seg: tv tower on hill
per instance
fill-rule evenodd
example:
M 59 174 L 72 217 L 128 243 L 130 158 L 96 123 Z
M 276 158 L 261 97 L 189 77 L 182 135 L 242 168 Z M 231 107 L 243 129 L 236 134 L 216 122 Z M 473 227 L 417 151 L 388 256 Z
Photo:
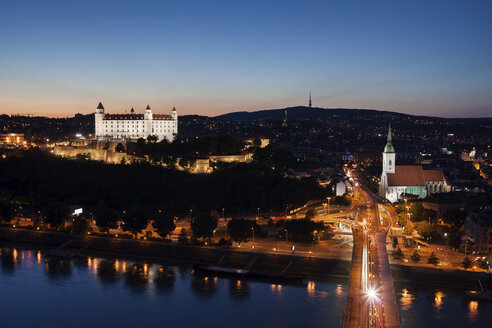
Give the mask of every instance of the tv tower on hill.
M 308 107 L 311 108 L 312 107 L 311 94 L 311 90 L 309 93 L 309 98 Z

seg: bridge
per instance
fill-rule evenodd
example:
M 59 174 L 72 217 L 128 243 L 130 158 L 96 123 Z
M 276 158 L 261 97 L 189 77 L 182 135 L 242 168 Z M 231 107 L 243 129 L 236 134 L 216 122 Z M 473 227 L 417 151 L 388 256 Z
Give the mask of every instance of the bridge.
M 343 328 L 382 327 L 393 328 L 400 327 L 400 320 L 386 248 L 386 239 L 391 226 L 391 215 L 380 215 L 379 209 L 384 207 L 379 202 L 376 196 L 361 188 L 357 187 L 353 191 L 359 193 L 359 200 L 355 208 L 349 211 L 357 210 L 357 224 L 351 224 L 354 243 L 353 248 L 350 280 L 345 313 L 343 317 Z M 330 223 L 338 218 L 329 218 Z

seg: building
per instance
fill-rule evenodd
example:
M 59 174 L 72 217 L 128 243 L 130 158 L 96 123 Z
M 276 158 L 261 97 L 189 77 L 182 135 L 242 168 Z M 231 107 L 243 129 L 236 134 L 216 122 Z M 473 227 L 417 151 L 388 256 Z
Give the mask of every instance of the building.
M 488 253 L 492 251 L 492 211 L 484 211 L 479 213 L 470 213 L 467 217 L 465 221 L 465 232 L 466 234 L 472 242 L 473 249 L 477 251 L 482 252 Z
M 445 177 L 440 169 L 435 169 L 429 170 L 425 169 L 420 165 L 396 165 L 396 154 L 392 142 L 391 128 L 390 126 L 388 132 L 387 143 L 383 152 L 382 171 L 379 189 L 380 196 L 387 199 L 392 202 L 396 202 L 400 199 L 402 194 L 410 194 L 417 195 L 421 198 L 425 198 L 428 195 L 436 193 L 449 192 L 451 188 L 447 183 Z
M 132 107 L 130 114 L 106 114 L 102 103 L 99 103 L 95 115 L 95 134 L 97 139 L 131 139 L 146 138 L 151 135 L 157 137 L 158 141 L 165 139 L 169 141 L 173 141 L 178 132 L 178 115 L 176 109 L 173 107 L 171 115 L 161 114 L 153 114 L 149 105 L 145 110 L 144 114 L 137 114 Z
M 6 134 L 0 134 L 0 143 L 11 144 L 23 144 L 25 140 L 24 139 L 24 134 L 14 133 L 8 133 Z

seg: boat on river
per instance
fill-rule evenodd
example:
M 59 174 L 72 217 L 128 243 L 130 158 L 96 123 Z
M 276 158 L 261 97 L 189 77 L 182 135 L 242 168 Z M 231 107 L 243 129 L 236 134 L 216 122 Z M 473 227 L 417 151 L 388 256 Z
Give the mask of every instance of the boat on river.
M 480 280 L 478 280 L 478 281 L 480 288 L 479 290 L 471 290 L 466 292 L 466 294 L 468 297 L 480 299 L 492 300 L 492 293 L 490 290 L 484 289 L 482 284 Z

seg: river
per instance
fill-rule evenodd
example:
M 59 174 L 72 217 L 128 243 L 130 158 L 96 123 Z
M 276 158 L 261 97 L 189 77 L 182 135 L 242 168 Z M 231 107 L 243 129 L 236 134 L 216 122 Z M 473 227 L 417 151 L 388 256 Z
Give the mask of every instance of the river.
M 116 258 L 83 257 L 69 260 L 45 259 L 43 251 L 5 247 L 1 249 L 0 286 L 0 307 L 2 315 L 1 328 L 20 327 L 200 327 L 341 327 L 348 285 L 347 279 L 326 279 L 315 281 L 308 281 L 306 286 L 281 285 L 264 282 L 222 278 L 194 273 L 190 266 L 130 261 Z M 463 290 L 441 290 L 430 287 L 395 283 L 403 327 L 489 327 L 492 320 L 492 301 L 473 301 L 463 297 Z

